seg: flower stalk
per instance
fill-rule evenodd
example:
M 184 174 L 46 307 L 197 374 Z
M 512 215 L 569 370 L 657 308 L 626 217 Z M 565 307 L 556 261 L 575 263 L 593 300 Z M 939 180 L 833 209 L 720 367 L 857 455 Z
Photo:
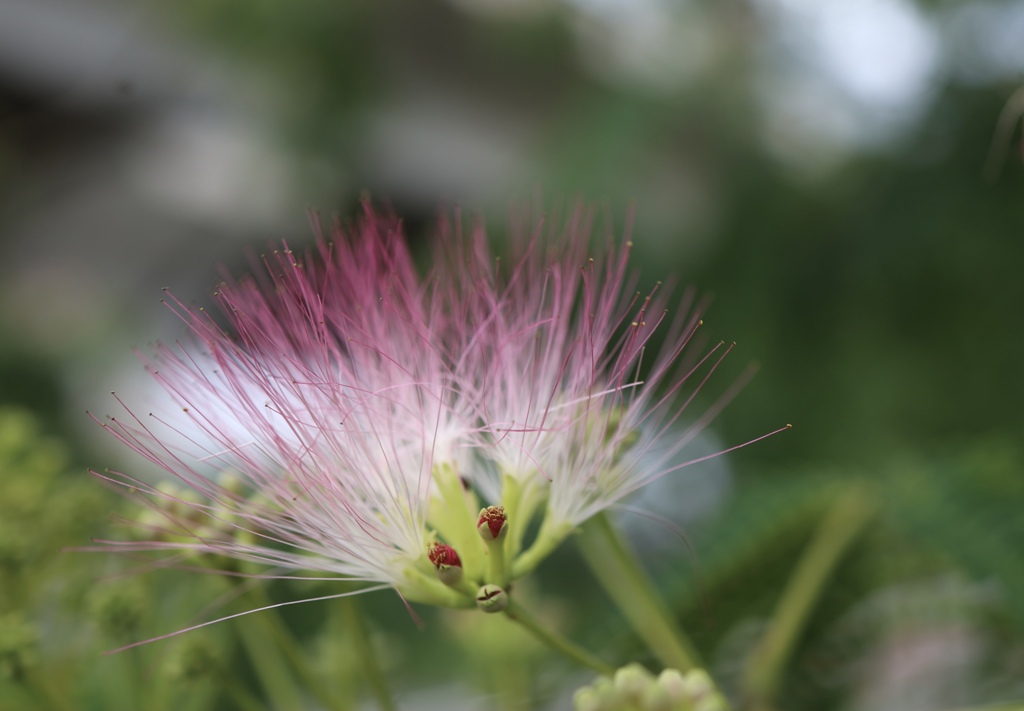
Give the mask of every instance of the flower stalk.
M 614 668 L 599 659 L 582 648 L 554 632 L 550 627 L 539 622 L 519 604 L 514 601 L 510 600 L 505 612 L 508 618 L 516 622 L 531 633 L 539 640 L 552 649 L 581 665 L 601 674 L 610 675 L 614 672 Z
M 512 566 L 512 579 L 518 579 L 525 576 L 531 572 L 560 545 L 573 530 L 573 526 L 568 523 L 553 524 L 550 516 L 545 518 L 535 540 L 526 550 L 517 557 Z
M 576 541 L 590 569 L 638 635 L 642 638 L 664 667 L 686 672 L 701 666 L 698 654 L 657 592 L 650 579 L 603 512 L 584 524 Z
M 477 520 L 477 530 L 486 547 L 488 555 L 488 581 L 496 586 L 504 588 L 509 582 L 509 572 L 506 565 L 505 546 L 509 531 L 508 517 L 504 506 L 492 506 L 481 510 Z
M 339 599 L 338 603 L 341 607 L 347 632 L 351 637 L 354 651 L 361 664 L 362 670 L 381 711 L 394 711 L 397 707 L 374 646 L 370 638 L 365 620 L 357 602 L 353 597 Z
M 874 505 L 862 485 L 855 485 L 843 492 L 824 517 L 798 564 L 781 596 L 764 637 L 748 661 L 743 680 L 743 688 L 754 709 L 771 709 L 785 666 L 831 574 L 874 513 Z

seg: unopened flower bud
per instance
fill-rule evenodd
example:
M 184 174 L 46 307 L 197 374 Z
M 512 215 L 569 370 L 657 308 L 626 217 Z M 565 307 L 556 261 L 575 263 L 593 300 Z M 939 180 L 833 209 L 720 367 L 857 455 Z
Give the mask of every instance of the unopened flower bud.
M 683 680 L 685 687 L 685 695 L 693 701 L 698 701 L 713 694 L 715 690 L 714 684 L 707 672 L 702 669 L 692 669 L 684 676 Z
M 494 613 L 503 611 L 508 607 L 509 601 L 507 593 L 501 588 L 492 584 L 487 584 L 479 588 L 476 598 L 478 608 L 487 613 Z
M 604 707 L 601 696 L 593 689 L 589 687 L 584 687 L 576 691 L 573 697 L 573 711 L 602 711 Z
M 728 711 L 729 707 L 725 698 L 721 693 L 716 692 L 694 703 L 694 711 Z
M 624 697 L 633 702 L 639 702 L 648 688 L 652 685 L 654 679 L 650 672 L 638 664 L 633 663 L 619 669 L 614 673 L 613 681 L 615 689 Z
M 594 682 L 591 687 L 606 704 L 612 704 L 617 703 L 618 694 L 610 677 L 606 676 L 600 676 Z
M 675 669 L 664 669 L 659 675 L 657 681 L 657 686 L 664 690 L 674 702 L 680 702 L 685 699 L 688 700 L 691 696 L 682 673 Z
M 640 706 L 643 711 L 676 711 L 684 707 L 677 701 L 673 699 L 670 693 L 662 686 L 656 683 L 647 687 L 642 696 Z
M 490 540 L 499 540 L 503 539 L 507 531 L 507 516 L 503 506 L 490 506 L 481 510 L 478 518 L 477 529 L 481 536 L 485 541 Z
M 450 586 L 457 585 L 463 578 L 463 569 L 461 561 L 453 547 L 435 541 L 428 550 L 428 558 L 435 567 L 438 579 L 443 583 Z

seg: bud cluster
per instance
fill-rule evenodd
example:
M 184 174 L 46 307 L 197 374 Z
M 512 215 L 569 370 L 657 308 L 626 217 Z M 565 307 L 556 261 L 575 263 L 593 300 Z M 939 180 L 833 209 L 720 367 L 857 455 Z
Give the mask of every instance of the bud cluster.
M 276 511 L 278 507 L 263 494 L 247 492 L 241 481 L 226 473 L 218 478 L 220 500 L 212 500 L 177 482 L 165 480 L 150 488 L 139 489 L 149 495 L 147 507 L 140 510 L 135 518 L 136 540 L 143 542 L 186 544 L 185 556 L 220 569 L 233 570 L 246 569 L 246 565 L 220 553 L 234 546 L 251 546 L 258 541 L 260 534 L 259 517 Z M 238 515 L 243 508 L 250 512 L 245 515 Z M 193 545 L 196 540 L 202 545 Z
M 578 689 L 574 695 L 573 704 L 574 711 L 727 711 L 728 705 L 723 695 L 717 691 L 709 675 L 704 670 L 696 669 L 683 674 L 673 669 L 666 669 L 657 677 L 638 664 L 631 664 L 617 670 L 611 678 L 604 676 L 600 677 L 591 685 Z
M 486 556 L 489 562 L 487 572 L 475 571 L 478 575 L 470 574 L 464 583 L 466 574 L 462 560 L 455 548 L 450 545 L 435 541 L 428 546 L 427 558 L 434 567 L 438 580 L 447 586 L 471 597 L 480 610 L 490 613 L 505 611 L 509 603 L 507 574 L 505 564 L 504 548 L 508 530 L 508 518 L 504 506 L 487 506 L 479 511 L 475 526 L 483 545 L 472 540 L 464 540 L 470 547 L 479 549 L 476 553 Z

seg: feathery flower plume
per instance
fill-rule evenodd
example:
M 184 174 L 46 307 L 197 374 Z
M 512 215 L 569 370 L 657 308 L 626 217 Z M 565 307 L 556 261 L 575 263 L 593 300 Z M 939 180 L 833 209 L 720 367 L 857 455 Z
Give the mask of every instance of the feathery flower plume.
M 449 589 L 427 574 L 428 514 L 434 467 L 455 464 L 465 422 L 452 407 L 454 391 L 445 356 L 431 341 L 431 295 L 415 271 L 397 221 L 368 212 L 349 230 L 336 223 L 330 240 L 320 233 L 315 252 L 301 257 L 286 247 L 263 256 L 264 273 L 220 284 L 214 294 L 228 323 L 226 329 L 211 315 L 171 299 L 169 305 L 189 325 L 191 343 L 160 346 L 145 365 L 176 406 L 177 413 L 141 415 L 130 411 L 103 424 L 119 439 L 199 494 L 202 502 L 188 502 L 123 474 L 108 475 L 135 490 L 177 504 L 158 507 L 167 524 L 156 540 L 113 544 L 127 550 L 154 549 L 209 553 L 289 571 L 313 571 L 392 586 L 410 600 L 449 605 L 463 604 Z M 218 523 L 223 535 L 209 536 L 190 519 L 172 513 L 182 506 Z M 225 486 L 219 474 L 231 471 L 242 486 Z M 172 446 L 184 439 L 190 446 Z
M 516 224 L 512 227 L 512 259 L 504 261 L 492 257 L 481 227 L 474 232 L 472 254 L 449 263 L 449 279 L 457 285 L 454 300 L 474 329 L 470 349 L 456 365 L 458 385 L 477 413 L 481 428 L 469 434 L 484 465 L 477 474 L 478 485 L 503 504 L 513 528 L 506 549 L 509 556 L 519 556 L 528 521 L 539 514 L 543 521 L 539 536 L 513 567 L 512 578 L 524 575 L 565 538 L 575 527 L 651 481 L 687 465 L 679 455 L 744 383 L 739 381 L 710 410 L 684 428 L 681 421 L 685 408 L 733 347 L 720 343 L 701 355 L 687 349 L 702 322 L 689 291 L 670 312 L 670 290 L 657 281 L 645 292 L 638 291 L 638 276 L 627 267 L 632 243 L 608 236 L 596 250 L 591 243 L 593 212 L 576 208 L 564 225 Z M 653 353 L 647 352 L 651 337 L 660 329 L 664 344 Z M 462 244 L 448 225 L 449 243 Z
M 302 256 L 285 247 L 266 255 L 253 277 L 225 280 L 214 293 L 223 315 L 216 317 L 171 298 L 170 306 L 190 328 L 191 342 L 161 346 L 144 362 L 175 405 L 170 413 L 128 414 L 103 423 L 116 437 L 195 492 L 189 496 L 118 473 L 101 475 L 157 502 L 147 520 L 152 540 L 105 543 L 122 549 L 211 554 L 292 574 L 310 571 L 394 588 L 408 600 L 453 607 L 506 608 L 508 582 L 527 573 L 581 523 L 657 477 L 685 466 L 678 453 L 715 414 L 717 405 L 677 437 L 682 412 L 729 349 L 720 343 L 701 357 L 686 349 L 701 323 L 688 298 L 670 315 L 668 290 L 658 282 L 642 293 L 627 265 L 631 243 L 620 244 L 611 236 L 591 251 L 592 213 L 577 208 L 562 227 L 514 225 L 511 260 L 493 258 L 481 225 L 464 238 L 459 220 L 443 222 L 431 272 L 418 275 L 396 219 L 380 216 L 367 206 L 361 219 L 347 227 L 335 222 L 329 236 L 318 227 L 316 247 Z M 656 330 L 664 331 L 664 344 L 653 357 L 644 355 Z M 540 532 L 527 548 L 524 534 L 535 517 L 541 520 Z

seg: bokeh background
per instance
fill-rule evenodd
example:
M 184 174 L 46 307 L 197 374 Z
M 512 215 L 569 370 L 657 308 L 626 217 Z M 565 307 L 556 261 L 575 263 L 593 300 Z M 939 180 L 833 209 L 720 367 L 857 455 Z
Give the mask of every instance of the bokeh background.
M 0 708 L 282 708 L 253 657 L 230 622 L 190 637 L 107 658 L 98 651 L 190 624 L 216 594 L 185 572 L 133 574 L 102 555 L 60 552 L 115 531 L 128 506 L 89 478 L 85 467 L 126 466 L 128 460 L 84 413 L 113 411 L 108 391 L 146 390 L 132 347 L 181 336 L 184 330 L 160 303 L 162 286 L 202 304 L 221 264 L 243 271 L 245 248 L 283 239 L 309 244 L 307 209 L 351 215 L 364 191 L 404 216 L 412 239 L 426 239 L 443 204 L 484 216 L 500 237 L 510 199 L 594 200 L 619 231 L 633 209 L 636 265 L 650 281 L 672 275 L 714 297 L 705 320 L 712 337 L 739 342 L 722 384 L 756 361 L 759 374 L 715 422 L 702 447 L 728 447 L 790 422 L 793 430 L 677 476 L 639 503 L 684 526 L 686 543 L 647 519 L 623 515 L 622 524 L 710 666 L 730 688 L 832 495 L 854 481 L 871 492 L 877 516 L 837 569 L 799 642 L 785 678 L 781 709 L 943 709 L 1024 697 L 1024 285 L 1024 175 L 1019 119 L 1024 110 L 1024 2 L 1017 0 L 386 0 L 357 3 L 340 0 L 0 0 Z M 361 610 L 294 607 L 284 620 L 339 694 L 372 703 L 358 672 L 344 615 L 360 617 L 369 643 L 384 649 L 402 708 L 561 708 L 586 675 L 551 663 L 531 645 L 478 634 L 467 621 L 426 611 L 420 631 L 393 596 L 361 600 Z M 538 576 L 555 621 L 610 659 L 647 658 L 597 587 L 578 588 L 584 569 L 570 545 Z M 277 601 L 305 594 L 281 584 L 263 592 Z M 499 647 L 502 675 L 482 662 Z

